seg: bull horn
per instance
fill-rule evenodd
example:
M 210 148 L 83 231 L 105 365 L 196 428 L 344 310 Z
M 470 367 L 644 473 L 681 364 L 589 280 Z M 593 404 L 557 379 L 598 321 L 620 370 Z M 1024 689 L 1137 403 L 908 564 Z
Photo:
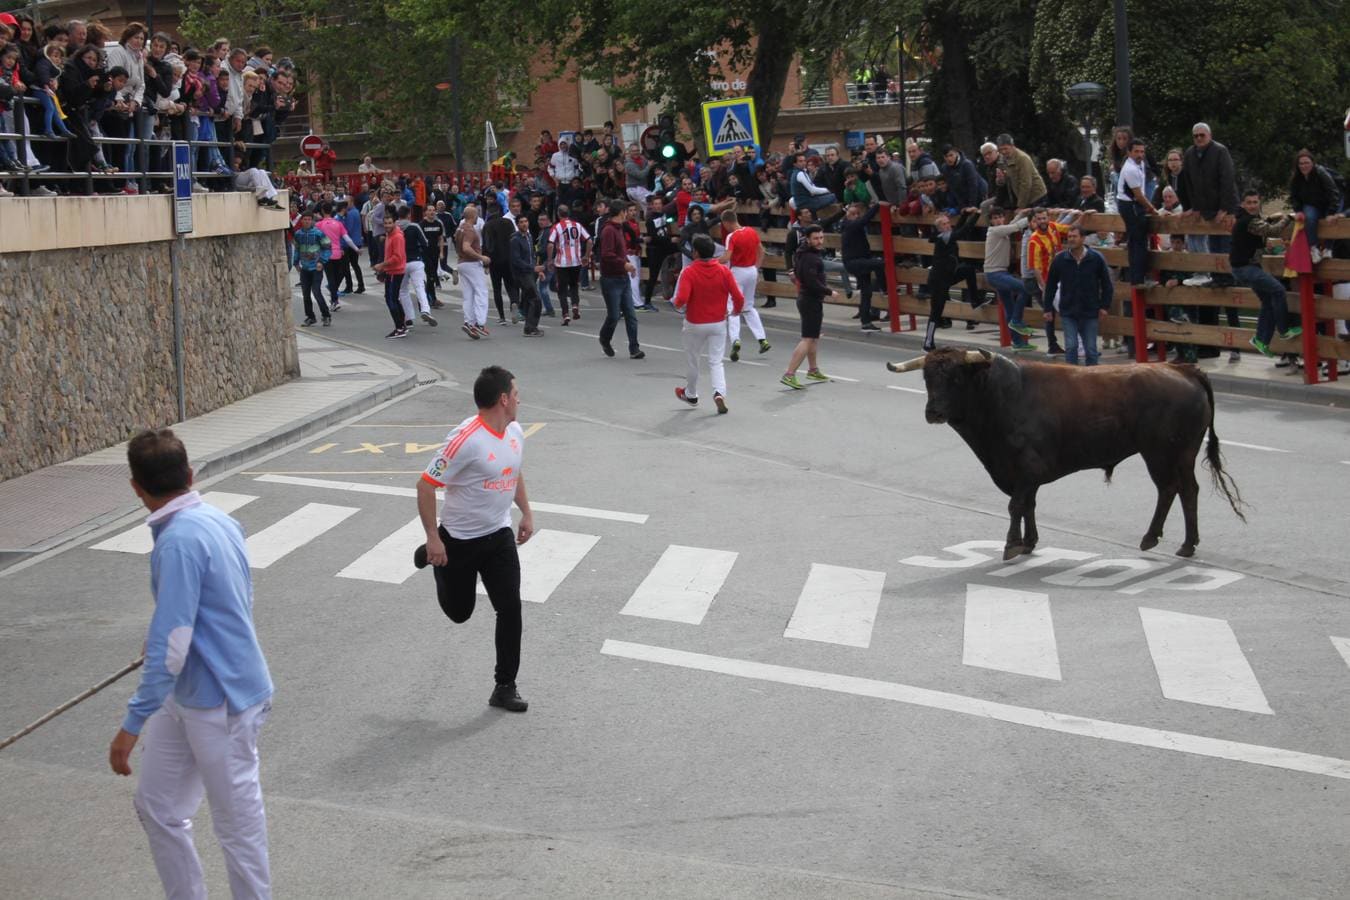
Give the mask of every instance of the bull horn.
M 899 364 L 892 362 L 887 362 L 887 368 L 890 372 L 897 373 L 903 373 L 922 368 L 926 360 L 926 355 L 911 359 Z
M 969 364 L 983 363 L 989 361 L 993 356 L 986 351 L 980 350 L 967 350 L 965 354 L 965 362 Z

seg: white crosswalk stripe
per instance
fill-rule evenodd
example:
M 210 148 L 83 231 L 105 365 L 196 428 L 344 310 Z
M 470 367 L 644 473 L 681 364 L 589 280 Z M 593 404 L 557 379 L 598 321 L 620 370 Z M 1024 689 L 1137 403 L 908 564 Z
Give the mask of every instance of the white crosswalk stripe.
M 141 524 L 91 546 L 91 549 L 137 554 L 149 554 L 153 548 L 153 536 L 148 525 Z M 203 501 L 228 514 L 257 499 L 256 496 L 215 491 L 202 494 Z
M 298 510 L 247 538 L 247 547 L 251 566 L 256 569 L 267 568 L 290 553 L 304 546 L 357 512 L 359 508 L 338 506 L 316 503 L 309 503 Z
M 601 538 L 596 535 L 544 529 L 535 533 L 528 542 L 517 549 L 521 571 L 521 599 L 527 602 L 544 603 Z M 486 592 L 480 581 L 477 592 L 485 596 Z
M 1062 680 L 1048 594 L 967 584 L 963 658 L 963 664 L 1054 680 Z
M 865 648 L 869 647 L 884 584 L 884 572 L 813 563 L 791 618 L 784 633 L 785 637 Z
M 337 573 L 337 577 L 394 584 L 401 584 L 418 571 L 412 561 L 413 550 L 426 539 L 420 517 L 414 517 L 411 521 L 392 533 Z
M 721 550 L 670 545 L 622 609 L 621 614 L 697 625 L 701 623 L 737 559 L 738 553 Z
M 1227 620 L 1140 607 L 1139 611 L 1163 695 L 1170 699 L 1263 714 L 1274 714 Z
M 1335 648 L 1344 659 L 1348 666 L 1350 666 L 1350 638 L 1339 637 L 1331 636 L 1331 640 Z

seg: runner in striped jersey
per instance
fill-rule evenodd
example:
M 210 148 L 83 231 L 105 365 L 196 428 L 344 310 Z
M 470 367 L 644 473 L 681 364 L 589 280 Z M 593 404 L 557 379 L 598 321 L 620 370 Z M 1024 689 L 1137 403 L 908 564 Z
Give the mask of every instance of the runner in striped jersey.
M 557 208 L 558 220 L 549 234 L 549 261 L 554 266 L 563 318 L 561 324 L 567 326 L 570 319 L 580 319 L 579 294 L 579 280 L 582 266 L 589 265 L 589 244 L 592 237 L 582 225 L 570 218 L 570 209 L 561 203 Z M 571 316 L 568 315 L 570 297 Z

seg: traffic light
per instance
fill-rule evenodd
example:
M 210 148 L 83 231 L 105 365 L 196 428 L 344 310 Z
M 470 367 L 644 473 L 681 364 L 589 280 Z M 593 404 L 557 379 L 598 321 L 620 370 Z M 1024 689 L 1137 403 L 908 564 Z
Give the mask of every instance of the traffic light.
M 683 149 L 676 140 L 675 126 L 673 117 L 667 113 L 658 118 L 659 133 L 658 138 L 658 152 L 661 159 L 672 162 L 677 162 L 683 156 Z

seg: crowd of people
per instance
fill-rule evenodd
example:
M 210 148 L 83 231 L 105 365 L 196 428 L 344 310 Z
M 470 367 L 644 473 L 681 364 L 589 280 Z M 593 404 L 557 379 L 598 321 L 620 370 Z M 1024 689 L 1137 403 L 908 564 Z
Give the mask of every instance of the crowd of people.
M 245 51 L 222 37 L 207 48 L 186 46 L 164 32 L 150 33 L 144 24 L 132 21 L 115 34 L 97 22 L 74 19 L 40 25 L 26 14 L 0 13 L 0 134 L 57 137 L 56 142 L 0 136 L 0 197 L 18 190 L 18 176 L 27 175 L 30 196 L 87 192 L 90 178 L 52 178 L 55 173 L 95 174 L 94 191 L 139 193 L 138 174 L 153 173 L 152 189 L 169 192 L 171 163 L 167 146 L 153 144 L 141 159 L 134 144 L 107 142 L 108 138 L 214 142 L 220 146 L 197 147 L 193 170 L 201 174 L 193 190 L 254 190 L 263 205 L 274 203 L 275 191 L 265 174 L 271 167 L 271 145 L 295 104 L 296 72 L 290 59 L 276 60 L 267 46 Z
M 926 223 L 897 225 L 900 233 L 930 240 L 933 251 L 900 260 L 928 270 L 918 295 L 931 301 L 924 346 L 935 347 L 952 287 L 964 284 L 964 299 L 976 308 L 996 297 L 1004 306 L 1016 353 L 1035 350 L 1022 314 L 1031 303 L 1042 309 L 1047 353 L 1097 363 L 1097 322 L 1112 303 L 1114 278 L 1067 278 L 1051 271 L 1059 257 L 1084 258 L 1095 274 L 1102 247 L 1128 248 L 1122 279 L 1145 288 L 1157 284 L 1148 268 L 1148 250 L 1228 254 L 1231 272 L 1172 271 L 1156 273 L 1167 286 L 1249 286 L 1262 301 L 1252 348 L 1271 357 L 1273 337 L 1295 338 L 1301 330 L 1288 310 L 1284 285 L 1259 265 L 1268 238 L 1285 235 L 1295 218 L 1306 228 L 1313 263 L 1332 256 L 1333 246 L 1319 237 L 1317 223 L 1343 215 L 1344 192 L 1338 175 L 1301 150 L 1292 168 L 1289 219 L 1263 217 L 1260 195 L 1240 196 L 1231 156 L 1203 122 L 1195 125 L 1193 147 L 1168 150 L 1158 166 L 1145 143 L 1126 128 L 1116 128 L 1097 174 L 1074 175 L 1063 159 L 1038 163 L 1006 133 L 980 146 L 974 159 L 948 145 L 935 157 L 915 139 L 893 149 L 872 135 L 846 161 L 834 145 L 817 152 L 795 140 L 786 153 L 762 156 L 749 146 L 704 160 L 696 149 L 683 148 L 674 160 L 655 160 L 635 142 L 623 148 L 610 122 L 600 131 L 542 132 L 530 166 L 507 153 L 487 176 L 395 176 L 365 159 L 363 189 L 352 192 L 335 181 L 296 196 L 291 215 L 299 227 L 307 211 L 329 242 L 322 263 L 310 254 L 300 265 L 326 274 L 308 277 L 313 295 L 328 287 L 327 309 L 339 308 L 341 294 L 361 285 L 359 249 L 385 285 L 395 338 L 406 336 L 418 321 L 432 325 L 442 278 L 463 279 L 465 334 L 476 340 L 488 335 L 491 302 L 498 327 L 526 320 L 525 335 L 537 335 L 537 318 L 560 315 L 564 326 L 581 314 L 577 290 L 590 288 L 594 271 L 606 305 L 605 346 L 621 319 L 628 331 L 630 355 L 640 359 L 636 311 L 656 311 L 656 299 L 675 300 L 679 273 L 700 258 L 694 241 L 700 234 L 720 238 L 745 223 L 784 238 L 766 246 L 783 254 L 787 275 L 801 286 L 795 259 L 815 228 L 840 234 L 839 250 L 818 247 L 820 268 L 850 297 L 857 291 L 860 330 L 879 331 L 872 297 L 884 287 L 883 262 L 866 237 L 884 203 L 899 217 L 924 217 Z M 1152 216 L 1174 216 L 1218 226 L 1211 235 L 1168 236 L 1151 233 Z M 1169 307 L 1173 322 L 1218 324 L 1219 306 Z M 1126 224 L 1121 233 L 1085 230 L 1076 223 L 1092 212 L 1118 212 Z M 754 284 L 744 286 L 743 317 L 759 339 Z M 611 225 L 623 240 L 622 266 L 615 250 L 607 273 L 602 248 Z M 962 240 L 985 241 L 984 264 L 959 255 Z M 1216 347 L 1177 346 L 1181 361 L 1220 355 Z M 400 231 L 402 258 L 383 263 L 391 226 Z M 1129 338 L 1108 342 L 1125 354 L 1135 352 Z M 1228 326 L 1239 326 L 1238 309 L 1226 308 Z M 731 251 L 723 244 L 714 257 L 728 264 Z M 730 338 L 733 360 L 741 350 L 738 338 Z M 306 322 L 318 322 L 307 301 Z M 772 267 L 758 277 L 777 280 Z M 976 283 L 983 271 L 989 290 Z M 757 305 L 777 305 L 772 295 Z

